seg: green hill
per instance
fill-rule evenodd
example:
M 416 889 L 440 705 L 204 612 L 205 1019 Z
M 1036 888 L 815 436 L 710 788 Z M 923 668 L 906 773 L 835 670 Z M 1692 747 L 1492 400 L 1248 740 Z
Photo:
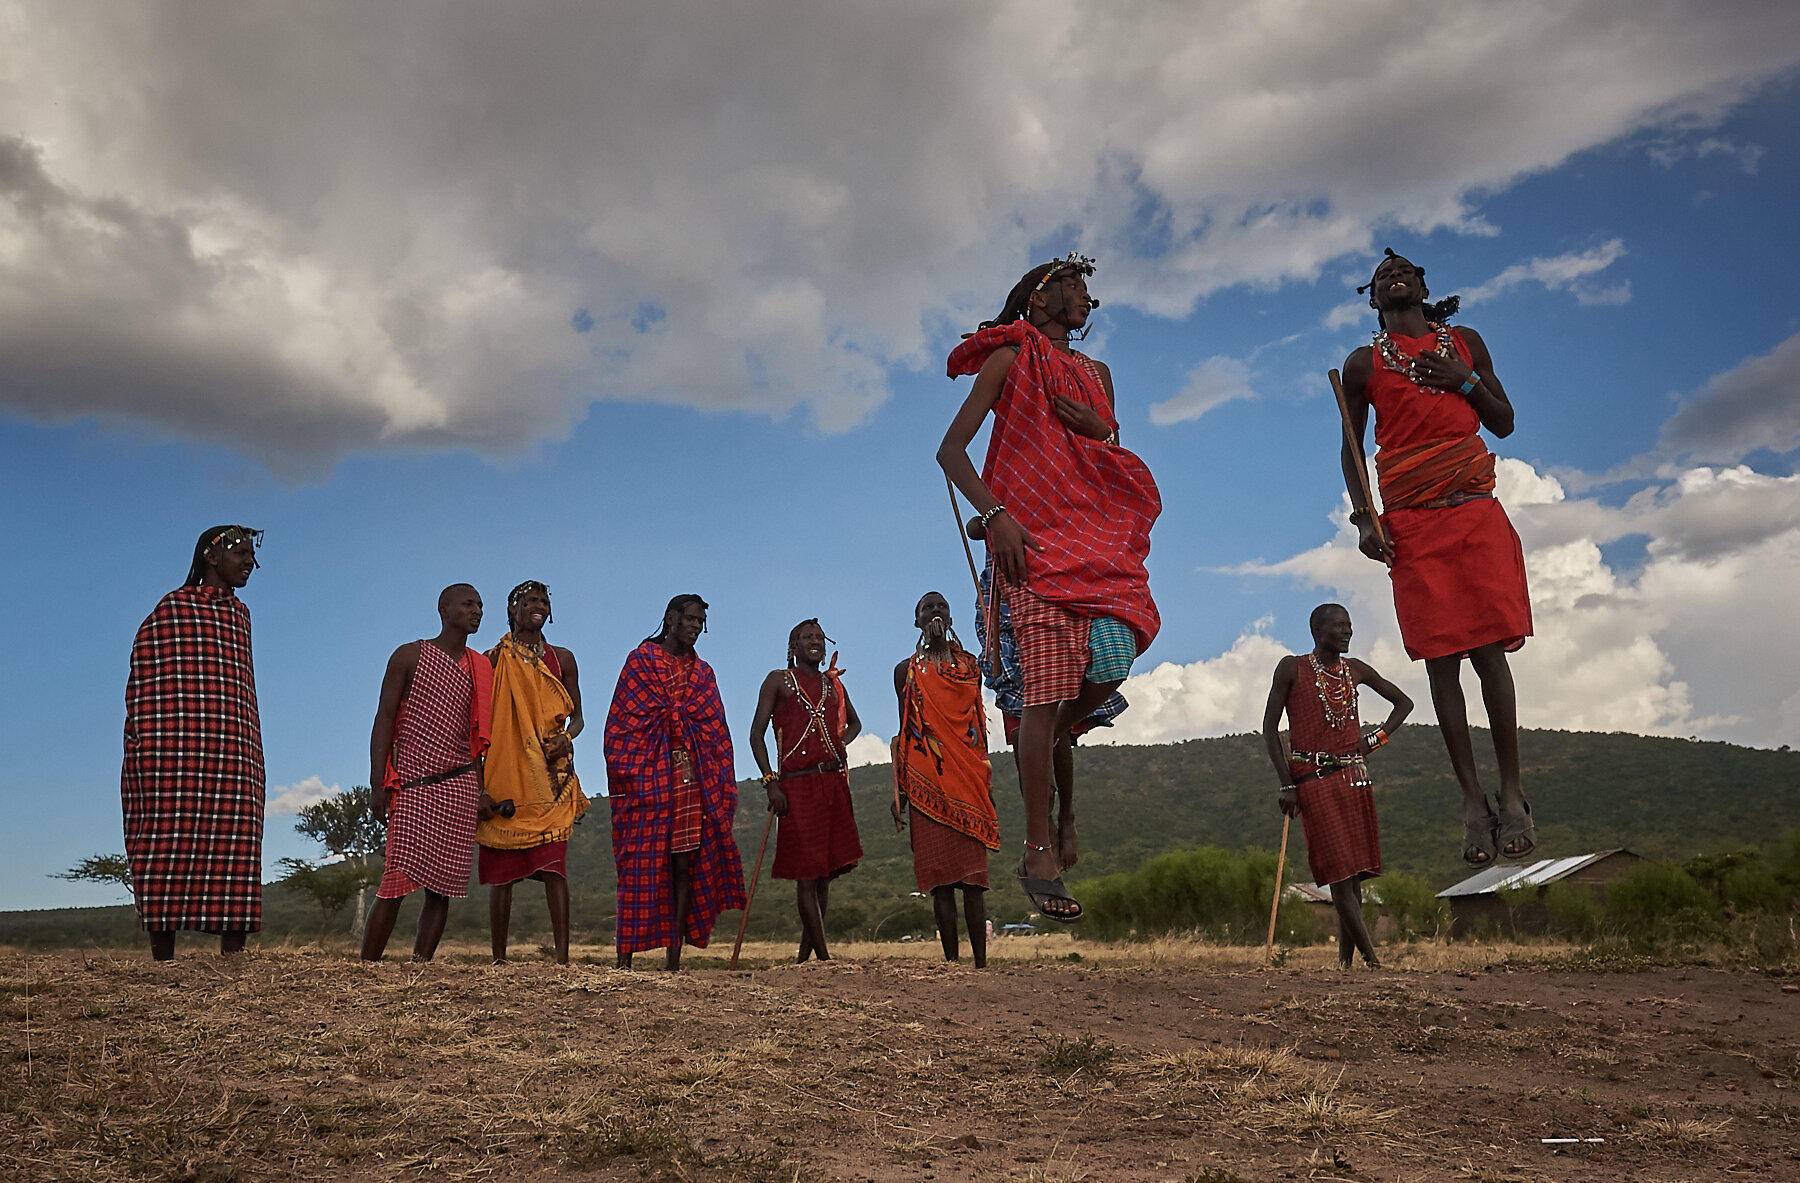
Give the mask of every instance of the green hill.
M 1625 846 L 1647 857 L 1672 859 L 1764 842 L 1800 822 L 1800 753 L 1634 735 L 1540 731 L 1521 733 L 1526 788 L 1537 818 L 1541 857 Z M 1258 736 L 1247 734 L 1164 745 L 1083 747 L 1077 754 L 1077 802 L 1083 854 L 1068 882 L 1133 869 L 1152 855 L 1200 846 L 1276 848 L 1281 834 L 1272 774 Z M 1435 727 L 1407 727 L 1372 761 L 1386 866 L 1444 886 L 1462 877 L 1459 796 Z M 910 847 L 890 822 L 891 773 L 885 764 L 852 770 L 850 782 L 866 854 L 862 866 L 833 885 L 831 927 L 841 934 L 889 937 L 932 929 L 928 902 L 913 898 Z M 577 830 L 569 850 L 576 940 L 610 940 L 615 888 L 606 802 L 600 799 Z M 132 943 L 132 911 L 127 907 L 0 913 L 0 944 Z M 1013 763 L 1002 753 L 994 762 L 994 792 L 1007 845 L 991 859 L 990 913 L 996 924 L 1025 918 L 1028 904 L 1011 880 L 1023 822 Z M 750 925 L 754 936 L 798 939 L 792 887 L 767 878 L 773 838 Z M 278 887 L 268 891 L 265 935 L 309 939 L 318 933 L 319 917 L 311 905 Z M 747 873 L 755 858 L 764 818 L 758 786 L 746 781 L 736 830 Z M 449 934 L 466 940 L 486 935 L 486 891 L 473 887 L 470 899 L 453 904 Z M 547 929 L 547 913 L 534 884 L 515 889 L 514 942 Z M 1476 733 L 1484 783 L 1497 784 L 1487 734 Z M 1296 826 L 1290 847 L 1290 878 L 1305 876 L 1304 846 Z M 416 904 L 402 916 L 393 947 L 409 944 Z M 716 937 L 729 945 L 738 923 L 736 912 L 724 917 Z

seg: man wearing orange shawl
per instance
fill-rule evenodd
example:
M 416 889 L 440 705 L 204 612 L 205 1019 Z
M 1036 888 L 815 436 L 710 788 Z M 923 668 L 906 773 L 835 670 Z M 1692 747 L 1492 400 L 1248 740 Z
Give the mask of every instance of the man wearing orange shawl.
M 1533 630 L 1522 549 L 1505 511 L 1494 496 L 1496 463 L 1477 433 L 1484 427 L 1500 439 L 1512 434 L 1515 415 L 1482 339 L 1473 329 L 1445 327 L 1460 302 L 1456 297 L 1428 306 L 1424 270 L 1389 250 L 1365 288 L 1380 324 L 1374 343 L 1350 353 L 1342 370 L 1351 434 L 1359 445 L 1373 409 L 1384 534 L 1364 496 L 1360 457 L 1347 439 L 1341 457 L 1362 553 L 1389 564 L 1398 621 L 1409 656 L 1425 662 L 1434 708 L 1464 800 L 1463 858 L 1472 866 L 1486 866 L 1498 853 L 1521 859 L 1535 850 L 1535 827 L 1521 784 L 1515 689 L 1506 654 L 1521 647 Z M 1460 676 L 1464 656 L 1478 673 L 1501 777 L 1494 814 L 1478 779 Z
M 371 737 L 371 776 L 373 812 L 387 827 L 384 872 L 364 931 L 362 960 L 380 961 L 405 896 L 422 888 L 426 894 L 414 948 L 414 960 L 430 961 L 443 934 L 450 898 L 464 898 L 473 863 L 475 830 L 482 789 L 482 759 L 491 738 L 492 668 L 484 655 L 466 646 L 468 637 L 479 630 L 484 610 L 480 594 L 469 584 L 453 584 L 439 594 L 440 635 L 400 646 L 388 660 Z
M 552 619 L 548 587 L 538 581 L 525 581 L 508 596 L 509 633 L 486 655 L 494 667 L 493 736 L 485 762 L 484 791 L 477 832 L 479 882 L 490 887 L 491 948 L 495 964 L 506 961 L 513 884 L 531 878 L 544 883 L 557 963 L 568 964 L 570 933 L 567 846 L 574 824 L 586 813 L 589 804 L 573 768 L 573 741 L 583 727 L 577 662 L 571 650 L 547 643 L 541 630 Z
M 841 681 L 834 652 L 830 668 L 822 668 L 829 640 L 816 617 L 802 622 L 790 632 L 787 666 L 765 676 L 751 726 L 750 743 L 768 799 L 768 807 L 779 819 L 773 877 L 794 880 L 802 933 L 797 962 L 831 959 L 824 936 L 831 880 L 855 868 L 863 856 L 848 786 L 847 746 L 861 732 L 861 723 Z M 773 722 L 777 749 L 773 770 L 764 734 Z
M 938 463 L 980 515 L 999 590 L 1014 624 L 1024 689 L 1017 749 L 1026 819 L 1025 851 L 1018 870 L 1021 884 L 1041 914 L 1065 924 L 1079 918 L 1082 909 L 1062 884 L 1060 859 L 1048 829 L 1053 753 L 1057 740 L 1113 693 L 1158 631 L 1160 619 L 1148 587 L 1146 568 L 1150 530 L 1161 509 L 1160 494 L 1144 462 L 1119 445 L 1109 370 L 1071 348 L 1095 304 L 1086 291 L 1092 261 L 1075 255 L 1030 270 L 1012 290 L 1000 314 L 950 354 L 948 375 L 976 374 L 975 384 L 937 450 Z M 983 468 L 978 476 L 966 451 L 991 411 L 995 419 Z
M 959 961 L 956 892 L 960 887 L 975 968 L 986 968 L 985 892 L 989 885 L 988 851 L 1000 849 L 999 832 L 992 797 L 981 670 L 973 656 L 954 640 L 948 603 L 940 593 L 930 592 L 915 607 L 915 626 L 922 632 L 913 656 L 895 666 L 895 686 L 899 702 L 900 728 L 891 745 L 895 790 L 893 814 L 897 829 L 905 827 L 908 808 L 912 816 L 911 840 L 917 889 L 932 894 L 935 917 L 946 960 Z

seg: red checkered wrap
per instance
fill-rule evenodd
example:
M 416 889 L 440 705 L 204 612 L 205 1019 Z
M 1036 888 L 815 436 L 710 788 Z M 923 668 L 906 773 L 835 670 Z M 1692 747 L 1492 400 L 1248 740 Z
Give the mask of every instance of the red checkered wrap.
M 121 791 L 125 841 L 141 923 L 151 930 L 258 931 L 261 917 L 261 849 L 266 785 L 247 608 L 230 590 L 195 586 L 169 592 L 139 628 L 132 647 L 126 703 Z
M 1381 873 L 1379 833 L 1371 785 L 1354 783 L 1360 778 L 1357 769 L 1344 769 L 1298 784 L 1299 811 L 1308 852 L 1309 869 L 1316 883 L 1325 884 L 1377 876 Z M 1361 741 L 1359 716 L 1353 707 L 1348 718 L 1334 728 L 1328 723 L 1308 655 L 1297 658 L 1297 677 L 1286 704 L 1292 750 L 1349 754 L 1357 751 Z M 1311 765 L 1294 765 L 1302 772 L 1310 771 Z
M 396 790 L 388 814 L 385 871 L 377 893 L 380 898 L 399 898 L 421 887 L 442 896 L 465 897 L 473 864 L 480 783 L 477 771 L 471 771 L 434 784 Z M 426 639 L 420 642 L 417 666 L 396 723 L 391 767 L 401 784 L 471 763 L 471 712 L 476 700 L 476 682 L 469 668 Z M 481 654 L 466 650 L 484 664 L 487 659 Z
M 1078 697 L 1090 659 L 1088 630 L 1090 618 L 1043 598 L 1002 578 L 996 582 L 1009 611 L 1019 658 L 1023 705 L 1030 706 L 1058 703 Z
M 704 817 L 703 798 L 690 756 L 684 749 L 677 749 L 673 754 L 674 770 L 674 795 L 669 847 L 671 853 L 689 853 L 700 848 Z
M 950 354 L 947 367 L 950 377 L 976 373 L 992 352 L 1005 346 L 1018 349 L 998 401 L 981 479 L 1012 517 L 1044 549 L 1027 551 L 1028 584 L 1033 593 L 1082 616 L 1114 616 L 1133 630 L 1140 654 L 1148 649 L 1161 625 L 1148 585 L 1146 565 L 1152 527 L 1162 508 L 1158 489 L 1145 463 L 1127 449 L 1074 433 L 1056 414 L 1052 400 L 1058 394 L 1089 405 L 1111 425 L 1117 425 L 1092 363 L 1080 354 L 1065 355 L 1040 332 L 1023 321 L 979 331 Z
M 617 949 L 626 953 L 673 946 L 681 939 L 705 948 L 718 914 L 745 906 L 744 887 L 740 855 L 731 829 L 738 799 L 732 745 L 714 673 L 707 662 L 696 660 L 690 685 L 678 700 L 670 695 L 663 674 L 665 655 L 659 643 L 649 640 L 628 655 L 615 690 L 605 726 L 604 743 L 611 801 L 613 847 L 618 873 Z M 675 777 L 670 752 L 678 745 L 690 751 L 700 784 L 704 814 L 701 844 L 691 863 L 693 898 L 686 933 L 676 933 L 669 869 L 669 840 L 674 813 Z

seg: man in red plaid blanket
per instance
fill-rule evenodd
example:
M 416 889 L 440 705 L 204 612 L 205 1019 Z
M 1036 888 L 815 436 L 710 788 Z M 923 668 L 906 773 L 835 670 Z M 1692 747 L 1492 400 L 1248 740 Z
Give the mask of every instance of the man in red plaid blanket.
M 694 651 L 706 623 L 707 602 L 692 594 L 672 598 L 659 633 L 646 639 L 628 656 L 614 692 L 604 734 L 617 880 L 616 941 L 618 966 L 630 969 L 635 951 L 665 948 L 667 970 L 679 970 L 684 941 L 704 949 L 719 913 L 746 906 L 741 861 L 732 828 L 737 801 L 732 745 L 714 672 Z
M 217 526 L 199 536 L 184 586 L 164 596 L 136 634 L 131 652 L 121 781 L 124 833 L 136 905 L 156 961 L 173 959 L 177 929 L 219 933 L 221 954 L 242 952 L 248 933 L 260 930 L 265 774 L 247 608 L 235 595 L 257 565 L 255 551 L 261 532 L 241 526 Z
M 484 604 L 474 586 L 455 583 L 439 596 L 440 635 L 400 645 L 388 662 L 371 737 L 371 780 L 374 812 L 387 823 L 384 873 L 365 928 L 361 957 L 368 962 L 380 960 L 405 896 L 422 887 L 426 893 L 415 944 L 414 960 L 432 959 L 447 921 L 449 898 L 465 898 L 474 860 L 476 828 L 482 795 L 483 761 L 491 736 L 492 666 L 486 657 L 465 643 L 480 628 Z
M 1065 889 L 1049 823 L 1053 752 L 1058 738 L 1112 694 L 1159 630 L 1160 619 L 1148 587 L 1146 568 L 1150 529 L 1161 510 L 1160 494 L 1144 462 L 1120 445 L 1110 374 L 1105 366 L 1072 349 L 1095 306 L 1085 284 L 1093 262 L 1075 254 L 1034 268 L 1015 285 L 1000 313 L 949 355 L 948 376 L 976 375 L 972 390 L 950 426 L 937 453 L 938 463 L 979 513 L 996 571 L 996 588 L 1012 620 L 1024 686 L 1017 750 L 1027 825 L 1020 881 L 1042 915 L 1065 923 L 1080 918 L 1081 908 Z M 983 470 L 977 475 L 966 450 L 991 411 L 994 421 Z
M 1361 880 L 1380 875 L 1381 861 L 1377 819 L 1365 757 L 1385 744 L 1412 711 L 1413 701 L 1364 662 L 1345 657 L 1352 635 L 1350 615 L 1340 604 L 1322 604 L 1312 612 L 1309 623 L 1315 646 L 1309 654 L 1285 656 L 1277 665 L 1262 721 L 1265 745 L 1280 781 L 1279 807 L 1285 815 L 1301 817 L 1314 883 L 1329 885 L 1339 920 L 1339 959 L 1346 969 L 1358 950 L 1372 969 L 1379 965 L 1362 914 Z M 1358 688 L 1366 685 L 1392 704 L 1387 721 L 1367 736 L 1362 735 L 1358 707 Z M 1290 749 L 1284 753 L 1278 727 L 1285 711 L 1290 727 Z

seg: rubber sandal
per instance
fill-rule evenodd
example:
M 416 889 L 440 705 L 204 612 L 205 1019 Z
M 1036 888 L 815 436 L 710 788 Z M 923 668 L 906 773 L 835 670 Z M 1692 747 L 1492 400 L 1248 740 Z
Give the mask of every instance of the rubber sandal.
M 1490 811 L 1485 817 L 1466 821 L 1462 859 L 1470 867 L 1483 868 L 1491 865 L 1498 859 L 1500 844 L 1497 834 L 1499 819 Z M 1483 855 L 1479 859 L 1472 855 Z
M 1500 854 L 1511 860 L 1523 859 L 1533 854 L 1536 848 L 1535 829 L 1530 803 L 1525 800 L 1523 815 L 1511 815 L 1502 813 L 1497 838 Z M 1524 848 L 1515 852 L 1507 849 L 1519 840 L 1524 842 Z
M 1081 918 L 1083 910 L 1080 904 L 1067 890 L 1060 875 L 1051 880 L 1028 876 L 1025 871 L 1025 865 L 1023 857 L 1015 874 L 1021 886 L 1036 909 L 1042 916 L 1060 923 L 1071 923 Z M 1075 905 L 1073 912 L 1057 912 L 1046 909 L 1045 902 L 1052 899 L 1067 900 Z M 1047 850 L 1047 848 L 1035 848 L 1031 849 Z

